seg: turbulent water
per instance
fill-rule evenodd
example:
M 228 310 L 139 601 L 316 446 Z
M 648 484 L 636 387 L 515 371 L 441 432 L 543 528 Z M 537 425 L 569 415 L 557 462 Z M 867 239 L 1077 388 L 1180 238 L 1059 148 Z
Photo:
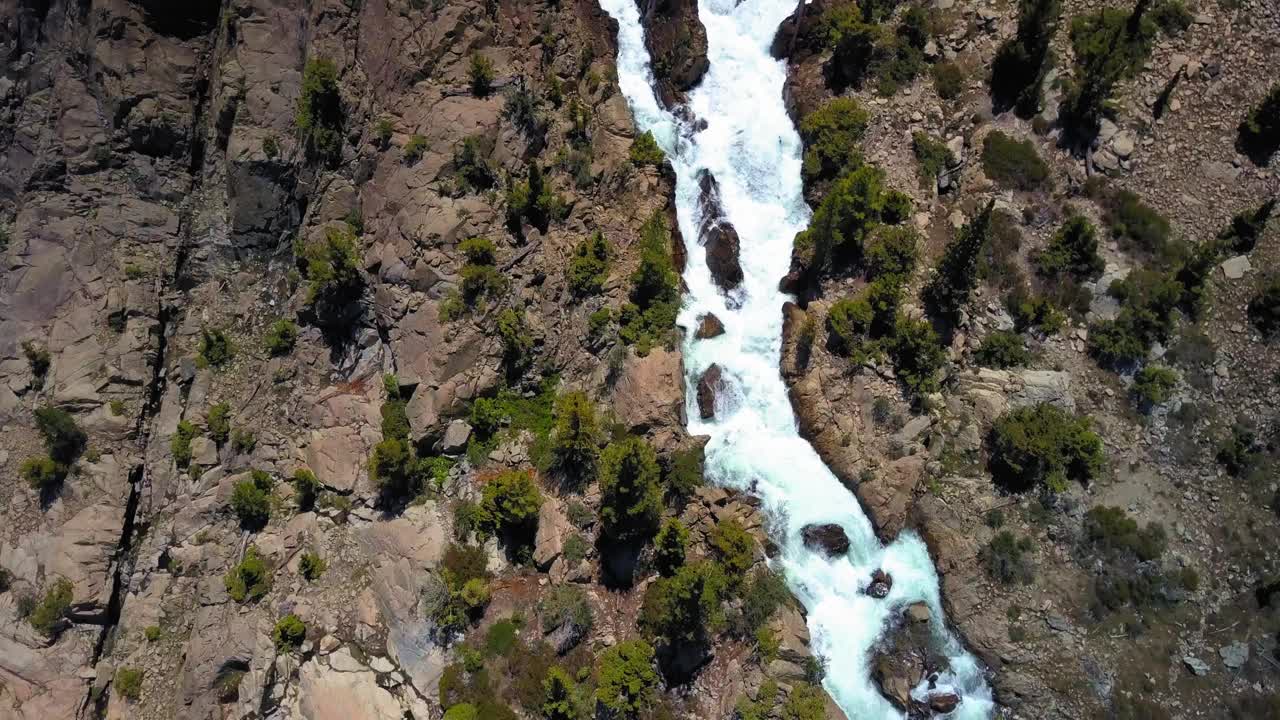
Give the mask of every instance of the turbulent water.
M 709 72 L 688 99 L 694 116 L 708 123 L 700 132 L 663 109 L 657 101 L 635 0 L 599 0 L 619 25 L 617 62 L 620 87 L 629 102 L 639 129 L 652 131 L 676 168 L 678 223 L 685 238 L 697 238 L 700 223 L 698 173 L 708 169 L 719 182 L 724 212 L 740 234 L 744 281 L 726 298 L 712 281 L 701 245 L 690 241 L 685 279 L 688 287 L 679 323 L 692 328 L 700 315 L 711 311 L 723 321 L 727 332 L 713 340 L 688 340 L 683 352 L 691 404 L 693 384 L 713 361 L 721 366 L 728 389 L 717 398 L 717 420 L 704 423 L 690 404 L 690 433 L 708 435 L 706 472 L 710 481 L 745 490 L 761 498 L 782 551 L 774 562 L 806 609 L 815 650 L 826 660 L 826 688 L 851 720 L 901 717 L 877 691 L 869 675 L 869 651 L 891 615 L 913 601 L 925 601 L 942 618 L 936 574 L 922 540 L 908 532 L 888 547 L 882 546 L 854 496 L 837 480 L 799 433 L 779 370 L 783 302 L 789 299 L 776 288 L 788 269 L 793 235 L 805 227 L 811 214 L 801 194 L 801 143 L 781 101 L 786 67 L 767 52 L 778 25 L 795 7 L 795 0 L 700 0 L 699 12 L 709 38 Z M 964 696 L 953 718 L 986 718 L 992 714 L 990 695 L 977 662 L 950 636 L 944 638 L 952 669 L 937 684 Z M 805 548 L 799 535 L 804 524 L 839 522 L 852 544 L 847 558 L 830 560 Z M 893 576 L 891 595 L 880 601 L 861 593 L 877 567 Z M 923 700 L 926 687 L 915 692 Z

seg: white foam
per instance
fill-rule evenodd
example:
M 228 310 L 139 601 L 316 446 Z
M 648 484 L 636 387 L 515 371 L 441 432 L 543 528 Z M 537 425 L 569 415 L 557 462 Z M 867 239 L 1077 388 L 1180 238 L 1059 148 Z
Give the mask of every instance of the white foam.
M 636 0 L 599 0 L 602 7 L 619 22 L 618 80 L 640 130 L 651 130 L 675 167 L 677 216 L 688 247 L 685 296 L 679 322 L 683 327 L 695 327 L 698 316 L 711 311 L 724 322 L 724 335 L 699 342 L 689 335 L 683 348 L 691 433 L 709 436 L 706 471 L 709 481 L 749 491 L 761 498 L 783 549 L 774 563 L 805 607 L 815 650 L 827 660 L 825 686 L 851 720 L 902 717 L 878 692 L 868 674 L 869 651 L 891 614 L 910 602 L 925 601 L 942 618 L 937 576 L 922 540 L 908 531 L 887 548 L 880 544 L 855 498 L 827 469 L 810 445 L 800 437 L 779 368 L 783 303 L 788 299 L 776 286 L 788 269 L 793 236 L 807 225 L 810 213 L 801 193 L 801 143 L 781 100 L 786 66 L 770 57 L 769 46 L 780 22 L 795 8 L 795 0 L 700 0 L 699 13 L 708 35 L 709 70 L 700 86 L 690 93 L 689 107 L 708 126 L 696 133 L 660 107 L 656 100 Z M 712 281 L 698 237 L 698 171 L 710 170 L 718 180 L 724 211 L 739 233 L 744 280 L 729 303 Z M 938 684 L 964 696 L 955 718 L 989 718 L 994 708 L 980 666 L 950 634 L 944 639 L 952 670 Z M 833 523 L 843 526 L 852 541 L 848 557 L 832 561 L 805 548 L 799 534 L 806 523 Z M 699 421 L 691 386 L 712 362 L 719 364 L 729 387 L 712 422 Z M 893 575 L 892 594 L 880 601 L 860 593 L 877 567 Z

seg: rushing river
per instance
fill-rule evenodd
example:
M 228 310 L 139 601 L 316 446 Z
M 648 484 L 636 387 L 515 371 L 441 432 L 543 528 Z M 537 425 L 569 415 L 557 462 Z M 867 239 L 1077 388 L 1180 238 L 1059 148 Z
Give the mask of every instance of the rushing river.
M 712 312 L 721 319 L 727 332 L 711 340 L 694 340 L 690 332 L 683 348 L 691 433 L 709 436 L 706 471 L 709 481 L 749 491 L 761 498 L 782 551 L 774 562 L 806 609 L 814 648 L 826 661 L 826 688 L 851 720 L 901 717 L 878 692 L 869 674 L 869 651 L 891 616 L 910 602 L 923 601 L 942 619 L 937 577 L 924 543 L 909 531 L 888 547 L 881 544 L 853 495 L 839 482 L 799 433 L 779 368 L 783 303 L 789 298 L 778 290 L 778 281 L 788 271 L 792 239 L 811 216 L 801 192 L 801 143 L 781 100 L 786 68 L 767 51 L 778 25 L 795 7 L 795 0 L 700 0 L 699 13 L 709 35 L 709 72 L 688 99 L 693 115 L 708 125 L 699 132 L 661 107 L 656 98 L 635 0 L 600 0 L 602 6 L 619 24 L 617 63 L 620 87 L 629 102 L 639 129 L 652 131 L 673 164 L 677 177 L 676 201 L 681 232 L 689 241 L 681 326 L 693 328 L 702 314 Z M 697 238 L 700 221 L 698 173 L 705 169 L 718 180 L 724 213 L 740 234 L 743 281 L 727 298 L 713 281 Z M 953 718 L 990 718 L 993 705 L 979 665 L 951 636 L 944 638 L 951 669 L 937 684 L 964 697 Z M 848 557 L 831 560 L 804 547 L 800 529 L 808 523 L 840 523 L 852 541 Z M 713 361 L 721 367 L 727 390 L 719 395 L 716 420 L 701 422 L 693 402 L 695 381 Z M 893 577 L 891 595 L 880 601 L 861 593 L 878 567 Z

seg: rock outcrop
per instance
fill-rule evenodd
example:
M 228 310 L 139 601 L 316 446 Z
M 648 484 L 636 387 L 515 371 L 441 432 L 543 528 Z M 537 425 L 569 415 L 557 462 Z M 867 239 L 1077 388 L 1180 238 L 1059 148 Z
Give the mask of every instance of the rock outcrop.
M 636 0 L 641 12 L 641 22 L 646 28 L 645 43 L 650 55 L 659 98 L 669 109 L 684 102 L 685 94 L 699 83 L 708 68 L 706 32 L 698 13 L 697 0 Z
M 724 290 L 729 290 L 738 286 L 744 277 L 739 258 L 740 242 L 737 231 L 725 216 L 716 179 L 707 171 L 701 171 L 699 178 L 699 212 L 700 216 L 699 239 L 705 250 L 707 265 L 715 282 Z
M 833 524 L 807 525 L 802 528 L 802 537 L 805 545 L 812 549 L 818 550 L 829 556 L 841 556 L 848 552 L 850 545 L 849 539 L 844 529 L 839 524 Z

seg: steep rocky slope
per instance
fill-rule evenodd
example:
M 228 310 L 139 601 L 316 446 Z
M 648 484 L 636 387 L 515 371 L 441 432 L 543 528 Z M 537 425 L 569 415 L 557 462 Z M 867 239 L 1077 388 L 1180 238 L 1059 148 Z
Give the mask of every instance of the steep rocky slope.
M 147 0 L 0 4 L 0 229 L 0 376 L 4 529 L 0 534 L 0 717 L 440 718 L 444 676 L 469 646 L 438 632 L 422 592 L 469 540 L 484 550 L 492 600 L 461 634 L 482 640 L 490 627 L 525 618 L 517 645 L 546 663 L 536 608 L 550 589 L 569 582 L 582 589 L 595 623 L 579 635 L 555 639 L 569 667 L 590 669 L 593 654 L 637 634 L 635 614 L 648 581 L 618 589 L 594 546 L 599 489 L 563 490 L 544 472 L 531 557 L 512 556 L 459 519 L 503 470 L 542 467 L 554 396 L 584 389 L 614 435 L 645 437 L 668 467 L 684 438 L 681 359 L 664 332 L 638 346 L 618 326 L 641 255 L 642 226 L 662 228 L 672 187 L 658 163 L 635 158 L 630 113 L 614 85 L 613 26 L 593 2 L 219 1 L 178 6 Z M 744 639 L 721 639 L 694 685 L 658 698 L 700 716 L 725 716 L 747 684 L 806 677 L 807 631 L 794 608 L 775 616 L 779 644 L 767 669 Z M 763 521 L 746 501 L 702 490 L 666 511 L 691 527 L 690 557 L 711 554 L 706 537 L 724 517 L 749 530 L 751 564 L 764 561 Z M 693 86 L 706 62 L 690 39 L 692 3 L 650 8 L 657 45 L 673 94 Z M 411 454 L 432 463 L 429 482 L 408 497 L 387 492 L 370 457 L 389 434 L 388 413 L 402 416 Z M 49 483 L 26 461 L 45 452 L 36 410 L 63 410 L 85 438 L 48 468 Z M 607 241 L 607 261 L 583 293 L 569 267 L 597 232 Z M 660 255 L 680 257 L 681 239 L 659 235 Z M 303 637 L 277 621 L 300 617 Z M 498 408 L 482 428 L 477 408 Z

